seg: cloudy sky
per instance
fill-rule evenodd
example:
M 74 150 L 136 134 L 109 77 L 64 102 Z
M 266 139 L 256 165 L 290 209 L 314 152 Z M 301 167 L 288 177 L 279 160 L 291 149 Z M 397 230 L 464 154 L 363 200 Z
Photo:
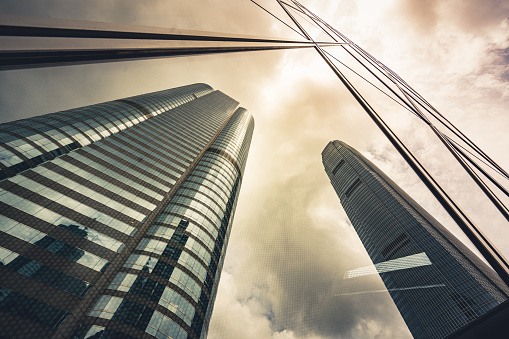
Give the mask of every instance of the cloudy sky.
M 410 334 L 388 294 L 377 276 L 369 276 L 356 286 L 349 286 L 342 279 L 344 271 L 371 264 L 323 170 L 320 153 L 330 140 L 343 140 L 367 156 L 462 240 L 457 228 L 316 53 L 310 50 L 257 52 L 0 72 L 0 122 L 12 120 L 198 82 L 205 82 L 236 99 L 254 115 L 256 127 L 209 333 L 209 338 L 410 338 Z M 509 168 L 508 142 L 509 116 L 506 112 L 509 105 L 509 4 L 502 0 L 331 0 L 311 1 L 301 0 L 304 4 L 399 74 L 505 168 Z M 178 1 L 158 0 L 32 1 L 2 0 L 0 4 L 0 13 L 71 19 L 291 38 L 299 38 L 295 33 L 247 0 Z M 419 121 L 345 70 L 345 74 L 357 85 L 425 165 L 505 254 L 509 257 L 509 232 L 507 224 L 479 193 Z M 290 24 L 274 0 L 258 1 Z M 327 49 L 341 60 L 355 67 L 351 60 L 335 47 Z

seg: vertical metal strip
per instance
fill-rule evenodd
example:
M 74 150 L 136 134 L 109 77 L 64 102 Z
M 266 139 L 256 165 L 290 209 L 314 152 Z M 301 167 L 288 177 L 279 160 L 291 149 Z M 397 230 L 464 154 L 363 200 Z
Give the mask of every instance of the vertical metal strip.
M 509 286 L 509 266 L 503 257 L 496 249 L 478 229 L 474 224 L 415 157 L 411 152 L 355 88 L 315 42 L 315 48 L 321 56 L 365 111 L 380 129 L 431 192 L 471 241 L 474 245 L 497 273 L 507 286 Z M 280 0 L 276 0 L 283 9 L 307 38 L 314 42 L 310 36 L 295 18 L 281 2 Z

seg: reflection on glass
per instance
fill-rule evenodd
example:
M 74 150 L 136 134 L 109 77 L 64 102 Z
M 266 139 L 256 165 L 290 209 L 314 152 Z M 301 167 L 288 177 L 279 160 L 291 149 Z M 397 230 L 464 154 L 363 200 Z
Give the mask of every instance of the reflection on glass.
M 62 272 L 20 255 L 17 253 L 0 247 L 0 265 L 13 271 L 60 289 L 80 297 L 83 297 L 88 291 L 91 288 L 92 284 L 73 277 Z
M 43 248 L 49 251 L 98 271 L 103 271 L 107 267 L 109 263 L 108 261 L 90 253 L 70 245 L 47 235 L 23 224 L 14 221 L 1 215 L 0 218 L 0 224 L 2 227 L 1 231 Z
M 47 326 L 53 329 L 57 329 L 70 314 L 60 309 L 17 293 L 9 289 L 0 286 L 0 310 L 11 314 L 20 316 L 24 318 Z
M 400 258 L 378 263 L 374 265 L 367 266 L 351 270 L 345 272 L 344 279 L 354 278 L 366 275 L 389 272 L 393 271 L 406 269 L 424 266 L 432 264 L 425 252 L 407 256 Z

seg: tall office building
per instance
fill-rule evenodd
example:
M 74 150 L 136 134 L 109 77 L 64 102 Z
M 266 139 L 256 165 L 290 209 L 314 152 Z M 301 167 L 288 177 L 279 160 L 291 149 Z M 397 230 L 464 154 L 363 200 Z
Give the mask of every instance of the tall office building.
M 206 336 L 254 126 L 253 117 L 233 99 L 205 84 L 196 84 L 45 115 L 0 125 L 0 338 L 202 338 Z
M 374 266 L 355 269 L 345 273 L 344 279 L 358 279 L 365 275 L 375 273 L 379 274 L 413 336 L 417 338 L 443 338 L 457 329 L 475 319 L 506 300 L 509 293 L 509 289 L 492 270 L 391 180 L 378 168 L 354 149 L 343 142 L 333 141 L 328 144 L 322 153 L 323 164 L 341 203 L 370 257 Z

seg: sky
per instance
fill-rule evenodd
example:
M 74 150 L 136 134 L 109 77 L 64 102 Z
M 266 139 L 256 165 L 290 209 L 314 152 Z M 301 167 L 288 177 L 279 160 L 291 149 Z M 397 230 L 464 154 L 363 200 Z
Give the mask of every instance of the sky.
M 466 239 L 314 50 L 270 51 L 73 66 L 0 72 L 0 123 L 18 119 L 203 81 L 237 100 L 255 117 L 255 129 L 209 331 L 209 338 L 308 338 L 411 338 L 410 334 L 387 292 L 375 292 L 385 288 L 378 275 L 367 276 L 359 286 L 347 286 L 342 278 L 345 271 L 372 264 L 334 193 L 321 163 L 321 152 L 328 142 L 336 139 L 345 141 L 370 159 L 458 237 Z M 302 1 L 304 4 L 400 75 L 503 167 L 509 168 L 508 141 L 509 117 L 506 113 L 509 101 L 509 2 L 501 0 L 342 0 Z M 298 35 L 247 0 L 177 1 L 92 0 L 86 2 L 75 0 L 16 1 L 5 0 L 0 3 L 0 13 L 256 35 L 297 39 Z M 420 121 L 365 84 L 349 71 L 342 69 L 423 163 L 504 254 L 509 257 L 509 233 L 507 223 L 479 192 Z M 258 1 L 291 25 L 274 0 Z M 353 68 L 355 63 L 335 47 L 326 49 Z

